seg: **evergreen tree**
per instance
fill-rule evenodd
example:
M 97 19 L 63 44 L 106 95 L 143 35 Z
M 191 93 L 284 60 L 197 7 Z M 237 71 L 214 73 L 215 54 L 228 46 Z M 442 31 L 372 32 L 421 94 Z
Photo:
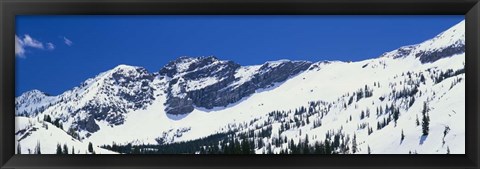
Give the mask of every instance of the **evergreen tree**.
M 405 137 L 403 130 L 402 128 L 401 135 L 401 143 L 402 143 Z
M 236 139 L 235 140 L 233 146 L 234 144 L 234 151 L 231 153 L 236 154 L 241 154 L 242 150 L 242 148 L 239 141 Z
M 422 119 L 422 132 L 424 136 L 428 135 L 429 133 L 429 124 L 430 120 L 428 114 L 427 115 L 428 111 L 428 106 L 426 102 L 424 103 L 424 107 L 422 111 L 423 118 Z
M 93 151 L 93 146 L 91 142 L 89 142 L 88 147 L 88 152 L 93 153 L 94 149 Z
M 418 117 L 418 113 L 416 116 L 416 126 L 419 126 L 420 124 Z
M 62 150 L 63 154 L 68 154 L 69 150 L 68 152 L 68 148 L 66 144 L 64 144 L 63 148 L 63 152 Z
M 410 107 L 414 104 L 415 100 L 415 97 L 412 97 L 409 102 L 409 107 Z
M 395 124 L 395 126 L 396 126 L 398 118 L 399 118 L 399 113 L 400 113 L 398 108 L 395 108 L 393 111 L 393 116 Z
M 369 145 L 368 147 L 367 151 L 368 149 L 368 154 L 371 154 L 371 149 Z
M 325 152 L 324 150 L 325 154 L 332 154 L 333 152 L 333 148 L 332 148 L 330 143 L 326 138 L 325 143 Z
M 40 142 L 37 142 L 34 153 L 37 154 L 41 154 L 41 149 Z
M 448 145 L 447 148 L 447 154 L 450 154 L 450 150 Z
M 44 121 L 51 123 L 52 123 L 51 117 L 49 115 L 45 115 L 44 117 Z
M 137 146 L 136 145 L 133 149 L 132 155 L 133 154 L 141 154 L 140 148 Z M 213 154 L 213 152 L 209 153 L 212 154 Z
M 242 140 L 241 144 L 242 154 L 249 154 L 250 152 L 250 148 L 249 144 L 247 140 L 247 138 L 246 138 Z
M 352 152 L 355 153 L 356 153 L 358 149 L 357 148 L 356 138 L 356 134 L 354 134 L 352 142 Z
M 22 154 L 21 151 L 21 147 L 20 142 L 18 142 L 17 149 L 17 154 Z
M 309 141 L 308 134 L 306 134 L 306 135 L 303 148 L 303 154 L 309 154 L 310 153 L 309 146 Z
M 62 153 L 62 148 L 60 143 L 57 143 L 56 155 L 57 154 L 62 154 L 63 152 Z
M 74 138 L 78 140 L 80 140 L 79 134 L 78 134 L 73 126 L 72 126 L 68 129 L 67 134 L 71 135 L 73 138 Z
M 75 154 L 75 150 L 73 145 L 72 148 L 72 154 Z

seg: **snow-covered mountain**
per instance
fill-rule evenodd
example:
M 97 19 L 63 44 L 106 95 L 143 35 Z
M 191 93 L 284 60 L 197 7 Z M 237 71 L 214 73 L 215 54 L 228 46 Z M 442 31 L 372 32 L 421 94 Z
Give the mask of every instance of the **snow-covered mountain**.
M 16 98 L 16 141 L 21 145 L 22 153 L 35 150 L 36 142 L 41 143 L 43 152 L 54 153 L 60 137 L 70 137 L 71 142 L 65 141 L 59 144 L 68 144 L 85 153 L 81 147 L 90 142 L 94 144 L 97 152 L 110 153 L 96 146 L 102 145 L 128 145 L 186 143 L 220 134 L 227 134 L 226 139 L 216 141 L 221 148 L 227 139 L 252 141 L 255 153 L 272 153 L 295 152 L 289 144 L 314 146 L 320 143 L 331 142 L 336 153 L 444 153 L 465 154 L 465 75 L 464 71 L 465 53 L 465 23 L 463 21 L 435 37 L 419 44 L 401 47 L 375 58 L 358 62 L 324 61 L 319 62 L 280 60 L 267 62 L 261 65 L 242 66 L 232 61 L 221 60 L 215 57 L 181 57 L 167 64 L 157 72 L 150 73 L 140 67 L 121 65 L 87 80 L 79 86 L 56 96 L 50 96 L 38 90 L 29 91 Z M 55 137 L 39 137 L 46 132 L 54 133 Z M 424 134 L 424 120 L 428 122 L 428 134 Z M 213 146 L 204 144 L 202 151 Z

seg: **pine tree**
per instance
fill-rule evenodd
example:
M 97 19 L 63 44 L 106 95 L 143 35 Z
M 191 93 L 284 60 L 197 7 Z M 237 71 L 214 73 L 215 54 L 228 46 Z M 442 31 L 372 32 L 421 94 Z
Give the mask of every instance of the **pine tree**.
M 368 149 L 368 154 L 371 154 L 371 149 L 369 145 L 368 147 L 367 151 Z
M 402 143 L 405 137 L 403 130 L 402 128 L 401 135 L 401 143 Z
M 63 148 L 63 152 L 62 150 L 63 154 L 68 154 L 69 150 L 68 152 L 68 148 L 66 144 L 64 144 Z
M 52 123 L 51 117 L 49 115 L 45 115 L 44 117 L 44 121 L 51 123 Z
M 63 152 L 62 153 L 62 148 L 60 144 L 61 143 L 57 143 L 56 155 L 57 154 L 62 154 Z
M 371 135 L 373 132 L 373 128 L 369 127 L 368 128 L 368 135 Z
M 41 154 L 40 142 L 37 141 L 37 143 L 35 149 L 34 154 Z
M 352 152 L 355 153 L 356 153 L 358 149 L 357 148 L 356 138 L 356 134 L 354 134 L 352 142 Z
M 416 116 L 416 126 L 419 126 L 420 124 L 418 117 L 418 113 Z
M 250 148 L 247 138 L 246 138 L 242 140 L 241 144 L 242 154 L 249 154 L 250 152 Z
M 75 150 L 73 145 L 72 148 L 72 154 L 75 154 Z
M 63 123 L 61 122 L 59 122 L 59 126 L 58 126 L 62 131 L 63 129 Z
M 291 151 L 291 154 L 295 154 L 298 153 L 297 150 L 297 146 L 295 144 L 293 139 L 291 139 L 290 143 L 290 147 L 289 147 Z
M 94 149 L 93 151 L 93 146 L 91 142 L 89 142 L 88 147 L 88 152 L 93 153 Z
M 399 108 L 398 110 L 397 108 L 393 110 L 393 116 L 395 124 L 395 126 L 396 126 L 398 118 L 399 118 Z
M 427 115 L 428 111 L 428 106 L 426 102 L 424 103 L 424 107 L 422 111 L 423 118 L 422 119 L 422 132 L 424 136 L 428 135 L 429 133 L 429 124 L 430 120 L 428 114 Z
M 231 153 L 236 154 L 241 154 L 242 150 L 242 146 L 241 148 L 240 143 L 236 138 L 233 143 L 235 144 L 233 144 L 234 146 L 234 151 Z
M 448 145 L 447 148 L 447 154 L 450 154 L 450 150 Z
M 303 150 L 303 154 L 309 154 L 310 153 L 309 146 L 309 141 L 308 134 L 306 134 L 304 144 Z
M 412 97 L 409 102 L 409 107 L 410 107 L 414 104 L 415 100 L 415 97 Z
M 21 148 L 20 141 L 17 146 L 17 154 L 23 154 L 21 152 Z
M 325 154 L 332 154 L 333 151 L 330 143 L 326 138 L 325 143 L 325 152 L 324 150 Z
M 67 133 L 68 134 L 72 136 L 74 138 L 78 140 L 80 140 L 80 138 L 74 127 L 71 126 L 68 130 Z

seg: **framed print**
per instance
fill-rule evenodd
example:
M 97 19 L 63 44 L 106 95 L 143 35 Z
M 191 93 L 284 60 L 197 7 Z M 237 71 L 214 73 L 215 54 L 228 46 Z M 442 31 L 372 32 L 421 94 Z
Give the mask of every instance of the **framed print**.
M 1 1 L 1 10 L 1 108 L 1 168 L 270 168 L 426 168 L 478 168 L 478 66 L 480 30 L 478 1 L 345 1 L 255 1 L 197 1 Z

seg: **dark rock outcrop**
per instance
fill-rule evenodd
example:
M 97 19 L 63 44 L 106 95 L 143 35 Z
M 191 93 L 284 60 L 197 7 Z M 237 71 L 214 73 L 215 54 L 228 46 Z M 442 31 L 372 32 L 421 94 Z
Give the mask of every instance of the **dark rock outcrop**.
M 465 45 L 463 44 L 459 44 L 457 45 L 453 45 L 439 50 L 431 51 L 424 51 L 420 52 L 415 55 L 421 62 L 422 63 L 431 63 L 443 58 L 452 56 L 456 54 L 460 54 L 465 52 Z
M 88 118 L 78 121 L 75 122 L 76 125 L 78 129 L 85 130 L 91 133 L 98 131 L 100 129 L 98 125 L 97 125 L 93 116 L 89 116 Z
M 236 72 L 241 66 L 231 61 L 220 61 L 214 57 L 189 58 L 183 57 L 167 64 L 159 73 L 174 79 L 170 81 L 167 93 L 166 112 L 169 114 L 186 114 L 192 112 L 195 106 L 210 109 L 217 107 L 224 107 L 232 103 L 239 101 L 243 98 L 251 95 L 258 89 L 271 87 L 276 83 L 285 81 L 290 77 L 308 69 L 311 63 L 303 61 L 285 61 L 273 66 L 269 63 L 263 64 L 250 80 L 238 85 L 230 85 L 239 80 L 235 76 Z M 198 80 L 206 77 L 212 77 L 221 79 L 212 84 L 198 89 L 187 90 L 187 82 Z M 184 64 L 189 63 L 188 69 L 179 72 L 177 64 Z M 172 88 L 176 88 L 178 93 L 174 93 Z M 186 65 L 182 65 L 184 68 Z M 182 75 L 177 74 L 182 73 Z

